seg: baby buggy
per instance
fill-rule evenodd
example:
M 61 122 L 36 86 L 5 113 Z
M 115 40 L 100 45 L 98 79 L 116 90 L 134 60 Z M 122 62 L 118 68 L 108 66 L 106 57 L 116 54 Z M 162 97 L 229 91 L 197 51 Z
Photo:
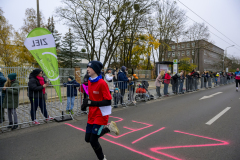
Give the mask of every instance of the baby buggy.
M 154 97 L 154 96 L 150 94 L 150 92 L 148 90 L 149 83 L 146 81 L 142 81 L 138 86 L 137 90 L 136 91 L 135 101 L 145 101 L 145 102 L 150 100 L 155 98 Z

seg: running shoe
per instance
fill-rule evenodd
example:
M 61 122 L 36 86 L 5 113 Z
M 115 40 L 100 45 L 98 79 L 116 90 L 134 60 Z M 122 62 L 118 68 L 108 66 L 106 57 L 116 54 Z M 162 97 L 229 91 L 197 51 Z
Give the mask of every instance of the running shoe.
M 36 125 L 37 125 L 41 124 L 36 120 L 35 119 L 32 123 Z
M 104 159 L 102 160 L 107 160 L 105 155 L 104 154 Z
M 73 110 L 70 111 L 72 115 L 74 114 Z
M 238 89 L 236 89 L 236 92 L 238 92 Z
M 47 119 L 46 117 L 46 121 L 54 120 L 54 118 L 49 116 L 48 117 Z
M 119 130 L 115 122 L 113 121 L 112 120 L 110 124 L 109 124 L 108 128 L 110 131 L 111 132 L 116 133 L 114 134 L 119 135 Z

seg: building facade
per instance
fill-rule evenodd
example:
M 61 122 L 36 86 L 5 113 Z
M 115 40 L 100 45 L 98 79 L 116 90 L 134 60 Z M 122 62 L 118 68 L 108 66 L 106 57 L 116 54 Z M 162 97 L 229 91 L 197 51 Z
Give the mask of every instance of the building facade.
M 224 50 L 215 45 L 204 40 L 200 40 L 196 41 L 191 41 L 175 43 L 176 42 L 171 42 L 170 45 L 171 50 L 169 51 L 168 51 L 167 55 L 163 55 L 162 61 L 173 61 L 171 60 L 176 59 L 180 60 L 187 57 L 190 58 L 190 63 L 194 63 L 198 67 L 196 69 L 199 71 L 211 71 L 215 72 L 219 70 L 215 67 L 217 62 L 218 63 L 222 63 L 222 61 L 224 54 Z

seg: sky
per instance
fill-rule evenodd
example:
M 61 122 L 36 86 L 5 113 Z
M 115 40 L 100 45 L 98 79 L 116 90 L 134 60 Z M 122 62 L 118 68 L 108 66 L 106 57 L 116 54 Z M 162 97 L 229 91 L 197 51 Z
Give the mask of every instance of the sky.
M 240 0 L 176 0 L 179 7 L 187 12 L 187 16 L 195 21 L 201 23 L 205 21 L 198 17 L 188 9 L 189 8 L 195 12 L 206 21 L 214 27 L 207 24 L 211 33 L 210 40 L 214 42 L 215 45 L 225 50 L 227 46 L 236 45 L 227 49 L 227 54 L 235 56 L 240 58 Z M 11 25 L 12 24 L 15 30 L 20 29 L 23 24 L 23 20 L 25 16 L 25 10 L 28 8 L 32 8 L 36 9 L 36 0 L 0 0 L 0 6 L 4 12 L 4 15 Z M 45 24 L 48 18 L 55 14 L 55 9 L 62 5 L 61 0 L 39 0 L 40 10 L 43 14 L 45 18 Z M 56 23 L 56 28 L 63 36 L 68 30 L 68 26 L 64 25 L 63 22 L 58 20 Z M 189 19 L 187 25 L 192 25 L 193 21 Z M 215 27 L 218 31 L 214 30 Z M 188 7 L 187 9 L 184 5 Z M 221 33 L 217 32 L 220 31 Z M 213 35 L 216 34 L 217 36 Z

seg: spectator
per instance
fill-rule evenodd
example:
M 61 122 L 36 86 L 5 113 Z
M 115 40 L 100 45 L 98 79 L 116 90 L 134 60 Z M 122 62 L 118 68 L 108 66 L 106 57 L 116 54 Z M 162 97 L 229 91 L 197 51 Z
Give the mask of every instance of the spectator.
M 207 72 L 203 72 L 202 78 L 203 76 L 204 80 L 204 86 L 207 90 L 207 86 L 208 74 Z
M 163 79 L 165 72 L 163 69 L 159 74 L 155 81 L 156 90 L 158 98 L 161 98 L 161 92 L 160 94 L 161 85 L 163 81 Z
M 122 98 L 122 97 L 121 93 L 120 93 L 118 88 L 115 88 L 113 96 L 114 100 L 114 108 L 118 108 L 118 104 L 119 102 Z
M 105 80 L 109 88 L 110 92 L 110 93 L 114 92 L 113 78 L 116 76 L 112 74 L 112 69 L 110 68 L 108 68 L 105 74 Z
M 168 94 L 168 87 L 170 82 L 171 76 L 170 77 L 171 72 L 172 71 L 168 70 L 163 79 L 164 79 L 164 94 L 167 98 Z
M 208 83 L 208 87 L 211 88 L 212 88 L 212 81 L 214 77 L 213 76 L 213 72 L 210 72 L 209 74 Z
M 126 67 L 124 66 L 122 66 L 121 69 L 118 74 L 118 84 L 120 91 L 121 94 L 123 98 L 121 100 L 121 104 L 124 105 L 126 104 L 123 102 L 124 94 L 125 96 L 125 91 L 127 88 L 127 83 L 129 80 L 129 78 L 127 78 L 126 73 Z
M 70 75 L 68 78 L 68 82 L 67 83 L 63 83 L 64 87 L 67 87 L 67 102 L 66 113 L 68 114 L 72 114 L 72 115 L 74 114 L 73 110 L 75 98 L 76 95 L 77 97 L 77 87 L 80 87 L 80 84 L 73 78 L 75 77 Z
M 177 72 L 173 77 L 172 75 L 173 85 L 173 90 L 176 92 L 174 92 L 177 96 L 178 92 L 178 81 L 180 76 Z
M 102 78 L 104 81 L 105 73 L 104 75 L 104 70 L 103 68 L 101 72 Z
M 200 77 L 198 72 L 194 69 L 192 73 L 193 81 L 194 91 L 197 91 L 198 89 L 198 81 Z
M 133 76 L 130 76 L 129 79 L 129 99 L 130 103 L 135 105 L 136 103 L 136 101 L 134 101 L 134 95 L 136 83 L 135 84 Z
M 28 89 L 28 94 L 31 104 L 31 118 L 33 122 L 33 124 L 38 125 L 40 124 L 36 118 L 36 113 L 38 106 L 40 107 L 41 111 L 44 116 L 46 121 L 52 120 L 55 118 L 50 117 L 48 114 L 46 107 L 46 101 L 45 103 L 46 97 L 45 99 L 46 93 L 45 95 L 46 91 L 45 90 L 48 85 L 43 77 L 43 71 L 39 69 L 36 69 L 32 71 L 29 76 Z
M 17 106 L 18 108 L 19 102 L 19 81 L 16 80 L 17 75 L 16 73 L 12 73 L 8 75 L 8 77 L 7 82 L 5 84 L 3 89 L 5 93 L 5 97 L 3 103 L 3 108 L 6 108 L 8 112 L 9 126 L 6 128 L 12 128 L 12 130 L 18 128 L 18 120 L 16 110 Z M 7 87 L 11 87 L 12 88 L 7 88 Z
M 1 71 L 0 73 L 0 123 L 4 122 L 5 121 L 4 116 L 4 109 L 2 105 L 3 105 L 3 101 L 4 99 L 5 93 L 2 92 L 3 87 L 2 89 L 3 86 L 4 88 L 4 84 L 7 80 L 2 73 Z
M 184 74 L 182 71 L 180 74 L 179 80 L 180 78 L 179 82 L 180 82 L 179 92 L 180 94 L 184 94 L 183 87 L 185 76 L 184 78 Z
M 186 88 L 187 92 L 192 92 L 192 78 L 193 78 L 191 74 L 192 73 L 188 73 L 187 77 Z

